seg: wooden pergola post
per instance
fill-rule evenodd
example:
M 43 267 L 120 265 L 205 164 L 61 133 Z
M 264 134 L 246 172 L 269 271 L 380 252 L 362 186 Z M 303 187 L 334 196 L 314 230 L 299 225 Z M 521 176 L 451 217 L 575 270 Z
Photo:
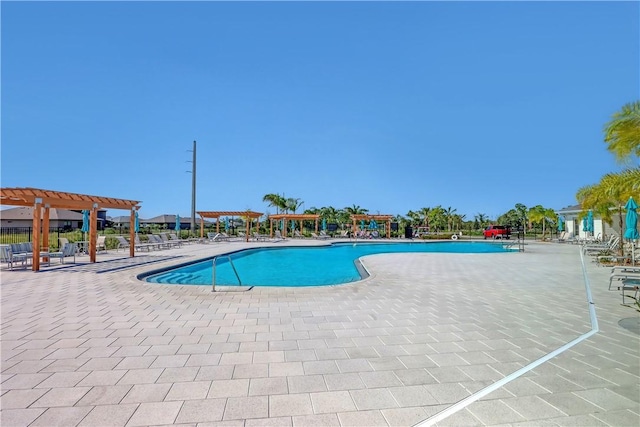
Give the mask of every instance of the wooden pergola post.
M 39 271 L 40 265 L 40 243 L 41 223 L 40 219 L 42 202 L 42 198 L 36 198 L 34 203 L 33 222 L 33 240 L 32 244 L 33 248 L 32 269 L 34 271 Z
M 129 246 L 130 257 L 134 257 L 135 255 L 135 225 L 136 209 L 132 208 L 130 212 L 130 217 L 129 240 L 130 243 Z
M 43 225 L 43 230 L 42 247 L 45 252 L 49 250 L 49 240 L 50 218 L 50 209 L 48 204 L 44 204 Z
M 94 263 L 96 262 L 97 236 L 97 204 L 94 203 L 90 211 L 90 219 L 89 242 L 89 248 L 90 262 Z

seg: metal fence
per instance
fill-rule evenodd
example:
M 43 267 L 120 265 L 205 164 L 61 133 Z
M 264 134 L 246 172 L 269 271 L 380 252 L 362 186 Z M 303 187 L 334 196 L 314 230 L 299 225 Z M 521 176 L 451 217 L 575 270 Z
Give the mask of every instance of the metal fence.
M 33 242 L 33 227 L 2 227 L 0 230 L 0 244 L 6 244 L 26 242 Z M 84 240 L 83 237 L 83 233 L 79 230 L 71 230 L 68 228 L 49 228 L 49 248 L 59 248 L 59 238 L 66 238 L 70 241 Z

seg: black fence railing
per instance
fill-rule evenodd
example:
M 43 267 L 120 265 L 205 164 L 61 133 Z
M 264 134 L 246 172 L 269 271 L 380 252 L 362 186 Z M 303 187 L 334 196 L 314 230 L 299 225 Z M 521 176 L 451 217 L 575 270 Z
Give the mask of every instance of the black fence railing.
M 33 227 L 0 227 L 0 244 L 6 244 L 26 242 L 33 242 Z M 49 249 L 59 249 L 59 238 L 65 238 L 72 241 L 84 240 L 82 231 L 78 230 L 71 230 L 68 228 L 59 228 L 49 228 Z

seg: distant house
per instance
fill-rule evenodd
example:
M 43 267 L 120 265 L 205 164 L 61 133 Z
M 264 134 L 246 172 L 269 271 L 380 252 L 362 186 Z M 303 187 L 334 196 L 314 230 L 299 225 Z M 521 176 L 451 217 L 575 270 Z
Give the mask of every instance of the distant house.
M 12 228 L 33 227 L 33 207 L 18 207 L 8 209 L 0 210 L 0 226 L 3 228 Z M 49 224 L 50 228 L 64 228 L 72 230 L 82 228 L 83 215 L 80 211 L 51 208 L 49 210 Z M 98 210 L 98 229 L 102 229 L 106 219 L 106 210 Z
M 139 218 L 140 227 L 154 227 L 162 229 L 175 230 L 176 220 L 176 215 L 170 214 L 164 214 L 148 219 Z M 184 217 L 180 216 L 180 230 L 189 230 L 191 225 L 191 217 Z M 199 229 L 200 225 L 200 220 L 196 218 L 196 228 Z M 209 226 L 213 224 L 213 223 L 209 221 L 205 221 L 205 226 Z
M 579 216 L 583 211 L 580 205 L 575 205 L 560 209 L 555 213 L 564 219 L 565 223 L 564 230 L 572 232 L 574 236 L 581 237 L 587 237 L 587 232 L 583 231 L 583 223 Z M 616 224 L 617 221 L 613 221 L 614 225 L 610 225 L 603 221 L 601 218 L 594 214 L 594 229 L 593 236 L 596 237 L 605 238 L 612 234 L 621 235 L 619 227 Z

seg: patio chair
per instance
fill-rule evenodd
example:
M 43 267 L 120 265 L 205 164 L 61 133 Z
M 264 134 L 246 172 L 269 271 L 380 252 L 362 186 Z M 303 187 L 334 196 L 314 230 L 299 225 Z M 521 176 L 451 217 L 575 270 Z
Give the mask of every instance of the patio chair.
M 166 246 L 167 248 L 176 247 L 181 245 L 181 242 L 176 241 L 171 239 L 167 233 L 160 233 L 160 237 Z
M 282 236 L 282 235 L 280 230 L 275 230 L 274 233 L 274 238 L 270 240 L 275 241 L 282 241 L 286 239 Z
M 599 244 L 588 244 L 583 246 L 582 250 L 584 255 L 590 255 L 599 254 L 605 251 L 615 251 L 620 241 L 619 237 L 613 234 L 607 243 Z
M 169 234 L 170 241 L 174 242 L 178 242 L 175 244 L 180 247 L 182 246 L 183 242 L 176 234 L 172 233 Z
M 73 257 L 73 263 L 75 263 L 76 251 L 76 243 L 66 243 L 63 247 L 61 251 L 53 252 L 48 253 L 47 255 L 50 261 L 53 258 L 59 258 L 62 265 L 66 257 Z
M 301 231 L 295 230 L 294 231 L 294 236 L 292 237 L 297 238 L 301 238 L 301 239 L 305 237 L 299 232 Z
M 147 236 L 149 242 L 156 245 L 159 249 L 166 249 L 170 248 L 170 245 L 169 245 L 163 241 L 163 239 L 159 236 L 154 234 L 150 234 Z
M 99 236 L 97 237 L 96 246 L 96 250 L 98 253 L 101 249 L 102 250 L 105 252 L 107 251 L 106 244 L 106 236 L 102 235 L 104 236 Z
M 151 242 L 145 243 L 141 242 L 140 238 L 136 235 L 134 239 L 135 250 L 142 250 L 151 251 L 149 250 L 154 249 L 159 246 L 155 243 Z
M 329 236 L 325 235 L 319 235 L 313 232 L 311 234 L 312 238 L 317 239 L 323 240 L 326 239 L 330 238 Z
M 6 262 L 10 270 L 13 270 L 15 264 L 21 263 L 20 264 L 25 270 L 28 264 L 29 257 L 25 254 L 15 254 L 13 253 L 10 245 L 0 245 L 0 262 Z
M 116 249 L 117 252 L 120 248 L 125 249 L 130 248 L 130 243 L 122 236 L 114 236 L 118 242 Z

